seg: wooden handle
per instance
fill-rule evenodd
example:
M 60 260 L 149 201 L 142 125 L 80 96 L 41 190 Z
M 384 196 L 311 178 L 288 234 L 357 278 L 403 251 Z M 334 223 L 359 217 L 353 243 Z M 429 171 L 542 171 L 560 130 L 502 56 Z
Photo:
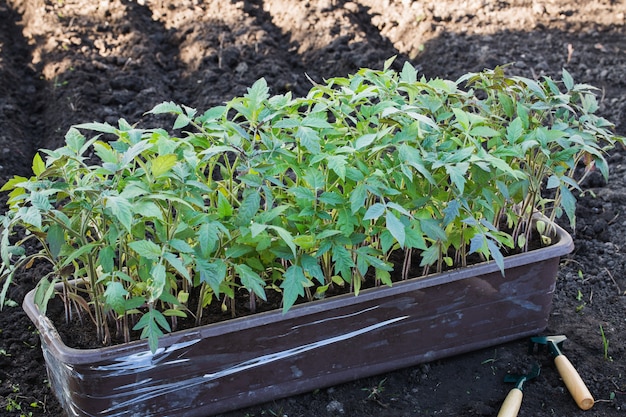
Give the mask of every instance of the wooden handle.
M 515 417 L 517 416 L 521 406 L 523 394 L 521 390 L 517 388 L 513 388 L 508 394 L 503 403 L 497 416 L 498 417 Z
M 589 410 L 594 404 L 594 399 L 581 378 L 577 371 L 565 355 L 558 355 L 554 361 L 559 373 L 570 393 L 577 404 L 582 410 Z

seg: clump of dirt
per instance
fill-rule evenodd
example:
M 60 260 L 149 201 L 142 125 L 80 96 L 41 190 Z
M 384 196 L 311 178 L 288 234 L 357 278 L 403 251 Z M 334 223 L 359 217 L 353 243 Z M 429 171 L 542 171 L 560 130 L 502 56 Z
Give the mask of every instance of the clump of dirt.
M 158 103 L 170 100 L 202 110 L 244 93 L 258 78 L 264 77 L 275 95 L 289 91 L 303 96 L 314 81 L 355 72 L 361 67 L 381 68 L 384 61 L 395 54 L 397 70 L 408 59 L 426 78 L 441 77 L 454 79 L 467 72 L 508 64 L 508 73 L 527 77 L 558 76 L 565 67 L 576 81 L 597 86 L 601 114 L 616 124 L 618 133 L 626 135 L 626 5 L 620 0 L 600 0 L 592 2 L 559 1 L 405 0 L 180 0 L 0 0 L 0 184 L 15 174 L 28 175 L 35 150 L 60 146 L 70 125 L 92 121 L 146 123 L 145 112 Z M 622 238 L 626 233 L 626 151 L 617 148 L 609 154 L 611 177 L 607 184 L 596 174 L 587 181 L 590 191 L 579 198 L 574 253 L 562 262 L 554 298 L 554 306 L 546 334 L 567 334 L 564 350 L 598 401 L 590 413 L 577 409 L 547 355 L 527 355 L 527 341 L 522 340 L 226 414 L 230 417 L 249 415 L 334 416 L 495 415 L 510 386 L 503 383 L 504 374 L 526 372 L 538 361 L 544 368 L 540 376 L 527 385 L 520 416 L 616 416 L 626 411 L 626 284 L 626 256 L 621 252 Z M 64 416 L 63 412 L 48 388 L 38 337 L 19 305 L 38 277 L 36 269 L 19 277 L 9 294 L 17 307 L 5 306 L 0 315 L 0 407 L 2 415 Z

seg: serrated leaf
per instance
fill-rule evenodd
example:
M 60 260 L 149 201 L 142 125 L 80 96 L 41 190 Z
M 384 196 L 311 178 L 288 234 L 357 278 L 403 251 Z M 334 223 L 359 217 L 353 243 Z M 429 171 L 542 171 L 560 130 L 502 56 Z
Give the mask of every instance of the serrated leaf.
M 133 328 L 133 330 L 142 330 L 140 338 L 144 339 L 148 339 L 149 348 L 153 354 L 158 350 L 158 340 L 164 334 L 161 328 L 162 328 L 167 332 L 171 332 L 171 329 L 165 317 L 157 310 L 151 309 L 146 313 L 144 314 Z
M 488 126 L 476 126 L 471 129 L 470 133 L 471 135 L 486 138 L 495 137 L 500 136 L 500 132 L 499 132 L 492 128 Z
M 328 167 L 336 173 L 339 178 L 343 181 L 345 181 L 346 171 L 346 167 L 347 163 L 345 155 L 330 155 L 326 157 L 328 163 Z
M 120 282 L 114 281 L 106 284 L 106 289 L 104 293 L 105 303 L 111 308 L 118 314 L 121 315 L 125 313 L 126 309 L 126 297 L 128 294 L 128 292 Z
M 200 274 L 200 281 L 209 285 L 218 298 L 220 295 L 220 287 L 226 276 L 227 270 L 226 264 L 222 260 L 217 260 L 212 263 L 202 259 L 196 259 L 196 267 Z
M 386 224 L 386 228 L 392 235 L 400 245 L 402 247 L 404 247 L 406 233 L 405 232 L 405 227 L 403 223 L 391 212 L 387 211 L 385 216 Z
M 233 207 L 225 196 L 220 192 L 218 194 L 217 208 L 217 212 L 218 216 L 222 219 L 224 218 L 231 217 L 233 213 Z
M 27 208 L 22 206 L 19 210 L 19 214 L 21 217 L 21 221 L 27 224 L 29 224 L 37 228 L 37 229 L 41 229 L 42 225 L 42 219 L 41 212 L 35 207 L 31 207 L 33 206 Z
M 163 220 L 163 213 L 157 204 L 152 201 L 146 200 L 142 200 L 134 203 L 132 207 L 134 213 L 139 214 L 145 218 L 152 218 L 160 220 Z M 146 198 L 150 198 L 149 196 Z
M 524 131 L 521 119 L 517 116 L 507 127 L 506 133 L 506 137 L 508 141 L 512 143 L 516 143 L 517 141 L 522 135 Z
M 366 185 L 360 182 L 352 191 L 349 198 L 352 213 L 354 214 L 360 210 L 365 205 L 365 201 L 368 195 Z
M 444 217 L 443 224 L 444 222 L 444 227 L 451 223 L 460 216 L 460 211 L 461 205 L 457 199 L 450 201 L 443 211 Z
M 421 229 L 428 238 L 437 241 L 445 241 L 447 238 L 446 232 L 441 228 L 437 220 L 431 219 L 419 219 L 420 227 Z
M 147 291 L 150 295 L 149 302 L 152 303 L 159 299 L 163 293 L 165 289 L 166 279 L 166 269 L 164 265 L 159 263 L 154 265 L 151 269 L 150 273 L 151 279 L 148 284 Z
M 178 105 L 171 101 L 169 102 L 163 102 L 158 104 L 146 113 L 153 114 L 160 114 L 167 113 L 182 114 L 183 112 L 182 108 Z
M 576 199 L 572 192 L 568 189 L 566 185 L 562 185 L 559 189 L 561 193 L 561 206 L 570 220 L 570 227 L 575 230 L 576 224 Z
M 110 246 L 106 246 L 100 250 L 98 254 L 98 263 L 102 268 L 105 273 L 112 273 L 114 269 L 115 263 L 116 254 L 114 248 Z
M 259 210 L 260 206 L 260 201 L 261 197 L 259 192 L 252 190 L 246 194 L 245 194 L 242 202 L 238 209 L 237 214 L 237 218 L 238 224 L 243 225 L 249 224 L 252 219 Z
M 173 125 L 173 129 L 181 129 L 189 125 L 192 119 L 190 117 L 185 114 L 180 114 L 179 113 Z
M 574 81 L 570 73 L 564 68 L 562 70 L 562 78 L 565 86 L 568 91 L 572 90 L 574 87 Z
M 316 169 L 308 169 L 302 177 L 306 183 L 308 183 L 311 188 L 316 189 L 323 189 L 325 185 L 325 180 L 324 176 L 322 172 Z
M 239 264 L 234 267 L 240 279 L 242 284 L 248 291 L 253 292 L 260 298 L 265 301 L 267 300 L 264 288 L 265 283 L 257 273 L 248 266 L 243 264 Z
M 112 149 L 108 143 L 102 142 L 96 142 L 92 145 L 96 154 L 103 162 L 116 166 L 118 162 L 118 154 Z
M 318 198 L 319 201 L 323 203 L 327 204 L 332 207 L 335 207 L 341 205 L 345 202 L 343 197 L 337 193 L 335 192 L 322 192 Z
M 35 176 L 38 176 L 45 171 L 46 167 L 44 162 L 39 153 L 36 153 L 33 159 L 32 166 L 32 170 Z
M 171 266 L 183 277 L 188 281 L 191 282 L 191 277 L 189 271 L 181 259 L 181 258 L 170 252 L 166 252 L 163 256 L 170 266 Z
M 445 168 L 453 184 L 457 187 L 459 195 L 463 195 L 466 181 L 466 174 L 469 167 L 469 163 L 458 163 L 454 165 L 446 165 Z
M 65 136 L 65 141 L 68 148 L 76 154 L 79 154 L 85 142 L 85 138 L 75 127 L 71 127 L 68 131 Z
M 420 266 L 426 266 L 435 264 L 438 260 L 440 255 L 439 246 L 437 245 L 432 245 L 425 250 L 421 252 L 421 257 Z
M 294 242 L 293 236 L 290 233 L 290 232 L 285 229 L 281 227 L 269 225 L 266 227 L 277 232 L 278 234 L 285 243 L 291 250 L 295 258 L 296 254 L 296 246 Z
M 561 181 L 558 176 L 554 175 L 551 175 L 548 179 L 546 186 L 547 189 L 551 189 L 559 187 L 559 186 L 561 183 Z
M 168 172 L 176 165 L 177 161 L 177 156 L 173 154 L 167 154 L 165 155 L 160 155 L 152 160 L 151 167 L 151 172 L 154 178 L 158 178 L 162 176 Z
M 376 139 L 378 134 L 372 133 L 369 134 L 366 134 L 359 137 L 355 142 L 355 146 L 354 146 L 356 150 L 360 150 L 371 145 Z
M 410 83 L 415 83 L 417 80 L 417 70 L 407 61 L 405 61 L 402 70 L 400 74 L 400 78 L 403 82 Z
M 139 141 L 132 146 L 122 154 L 122 158 L 120 164 L 122 166 L 127 166 L 131 162 L 139 155 L 148 149 L 150 149 L 153 145 L 146 141 Z
M 285 272 L 283 281 L 280 286 L 283 290 L 283 313 L 286 313 L 294 304 L 297 300 L 299 296 L 304 296 L 305 291 L 304 289 L 311 286 L 312 284 L 306 277 L 302 268 L 296 265 L 291 265 Z
M 325 279 L 323 271 L 317 259 L 309 255 L 305 254 L 300 258 L 300 263 L 305 273 L 316 279 L 320 284 L 325 284 Z
M 159 259 L 162 254 L 162 250 L 160 246 L 151 241 L 147 240 L 141 240 L 137 241 L 129 242 L 129 247 L 136 252 L 140 256 L 148 259 L 155 260 Z
M 354 262 L 350 253 L 345 247 L 338 245 L 333 245 L 332 250 L 332 259 L 335 264 L 334 266 L 335 273 L 341 273 L 344 280 L 348 281 L 351 276 L 351 268 L 355 266 Z
M 119 196 L 108 196 L 106 200 L 105 206 L 110 209 L 112 213 L 117 219 L 125 228 L 130 233 L 132 226 L 132 209 L 133 209 L 132 205 L 126 198 Z
M 368 208 L 363 218 L 363 220 L 375 220 L 382 216 L 385 212 L 386 211 L 386 207 L 381 203 L 376 203 L 368 207 Z
M 487 239 L 487 244 L 491 256 L 494 260 L 499 268 L 503 276 L 504 276 L 504 258 L 498 246 L 493 240 L 489 239 Z

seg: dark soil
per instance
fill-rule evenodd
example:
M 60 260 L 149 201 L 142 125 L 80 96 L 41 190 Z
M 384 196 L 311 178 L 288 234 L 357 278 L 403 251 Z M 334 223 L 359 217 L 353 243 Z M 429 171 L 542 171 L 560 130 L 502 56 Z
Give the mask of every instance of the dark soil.
M 381 68 L 386 59 L 397 54 L 396 68 L 408 59 L 427 77 L 456 78 L 467 72 L 509 63 L 509 73 L 529 77 L 558 76 L 565 67 L 577 81 L 598 86 L 602 115 L 615 123 L 618 134 L 626 135 L 626 3 L 622 0 L 512 0 L 508 1 L 406 0 L 210 0 L 0 0 L 0 184 L 15 174 L 28 175 L 35 149 L 58 147 L 71 124 L 92 121 L 116 122 L 121 116 L 132 123 L 144 121 L 144 112 L 169 99 L 202 110 L 241 94 L 258 78 L 265 77 L 273 93 L 305 94 L 313 80 L 346 75 L 364 66 Z M 598 402 L 589 412 L 578 410 L 547 355 L 528 356 L 526 339 L 230 413 L 224 416 L 487 416 L 496 414 L 511 385 L 502 381 L 507 372 L 528 372 L 536 361 L 543 366 L 540 376 L 527 385 L 520 416 L 626 416 L 626 253 L 621 249 L 626 230 L 626 151 L 620 148 L 609 153 L 611 176 L 608 184 L 595 175 L 586 183 L 592 192 L 580 197 L 574 253 L 562 261 L 547 334 L 566 334 L 564 351 L 577 368 Z M 0 312 L 0 415 L 64 416 L 49 388 L 37 333 L 19 306 L 26 291 L 34 286 L 37 273 L 20 275 L 8 295 L 17 304 Z M 601 328 L 609 348 L 605 352 Z

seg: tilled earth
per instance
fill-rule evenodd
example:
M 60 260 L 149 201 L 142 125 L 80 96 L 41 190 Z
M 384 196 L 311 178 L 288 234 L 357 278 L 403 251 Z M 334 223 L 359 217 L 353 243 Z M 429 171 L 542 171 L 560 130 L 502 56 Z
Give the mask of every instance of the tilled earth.
M 622 0 L 513 0 L 507 1 L 459 0 L 243 0 L 0 0 L 0 184 L 15 174 L 28 175 L 33 154 L 37 149 L 58 147 L 71 124 L 93 121 L 145 122 L 144 112 L 163 101 L 170 100 L 203 110 L 241 94 L 258 78 L 265 77 L 273 93 L 306 94 L 313 80 L 346 75 L 364 67 L 381 68 L 385 60 L 396 54 L 395 67 L 409 59 L 425 76 L 455 79 L 465 73 L 510 63 L 508 73 L 527 77 L 558 76 L 565 67 L 576 81 L 597 86 L 602 115 L 615 123 L 618 134 L 626 135 L 626 3 Z M 231 413 L 224 416 L 494 416 L 511 386 L 502 382 L 506 372 L 527 372 L 535 361 L 544 365 L 541 375 L 526 386 L 521 416 L 626 416 L 626 254 L 621 249 L 626 230 L 626 151 L 618 148 L 609 155 L 611 177 L 608 183 L 595 176 L 586 183 L 592 192 L 580 197 L 574 253 L 562 261 L 547 334 L 567 334 L 564 351 L 576 366 L 598 403 L 587 413 L 575 406 L 547 355 L 529 357 L 524 340 L 341 385 Z M 26 291 L 34 286 L 36 276 L 22 275 L 9 294 L 17 307 L 5 307 L 0 314 L 0 416 L 64 416 L 49 388 L 37 334 L 19 306 Z

